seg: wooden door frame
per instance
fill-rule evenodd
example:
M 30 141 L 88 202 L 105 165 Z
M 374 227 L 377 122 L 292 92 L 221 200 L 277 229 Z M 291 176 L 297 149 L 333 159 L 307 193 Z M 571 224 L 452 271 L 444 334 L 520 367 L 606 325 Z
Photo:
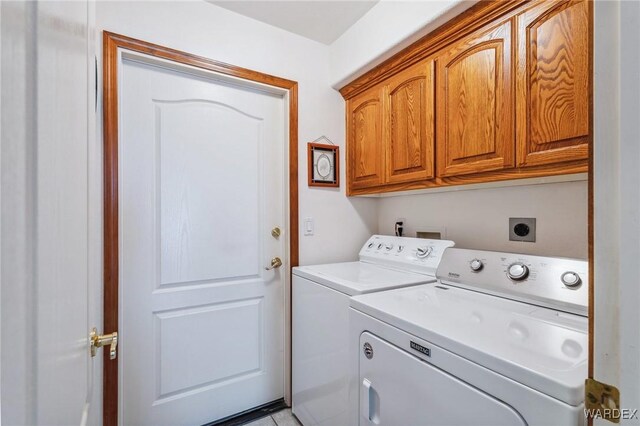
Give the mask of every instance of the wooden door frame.
M 103 145 L 104 159 L 103 183 L 104 221 L 103 226 L 104 250 L 103 281 L 104 291 L 104 319 L 103 330 L 110 333 L 118 330 L 119 270 L 118 175 L 119 123 L 118 74 L 119 50 L 127 50 L 225 75 L 282 89 L 288 91 L 289 180 L 289 223 L 288 236 L 290 268 L 298 265 L 299 246 L 298 223 L 298 119 L 297 82 L 217 61 L 110 32 L 103 31 Z M 105 356 L 103 370 L 103 425 L 118 425 L 118 360 L 111 361 Z M 291 307 L 286 307 L 285 323 L 291 325 Z M 290 301 L 290 285 L 284 290 Z M 290 351 L 286 356 L 285 365 L 290 364 Z M 284 340 L 290 339 L 290 333 Z M 291 271 L 289 268 L 289 284 Z

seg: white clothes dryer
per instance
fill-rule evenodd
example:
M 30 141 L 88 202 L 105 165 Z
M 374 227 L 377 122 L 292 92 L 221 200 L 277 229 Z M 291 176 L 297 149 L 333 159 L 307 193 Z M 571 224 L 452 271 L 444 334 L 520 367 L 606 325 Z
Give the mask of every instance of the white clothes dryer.
M 475 425 L 582 425 L 585 421 L 583 408 L 584 382 L 587 377 L 588 333 L 587 305 L 588 265 L 586 261 L 452 248 L 445 251 L 437 272 L 439 282 L 351 298 L 350 315 L 351 337 L 351 425 Z

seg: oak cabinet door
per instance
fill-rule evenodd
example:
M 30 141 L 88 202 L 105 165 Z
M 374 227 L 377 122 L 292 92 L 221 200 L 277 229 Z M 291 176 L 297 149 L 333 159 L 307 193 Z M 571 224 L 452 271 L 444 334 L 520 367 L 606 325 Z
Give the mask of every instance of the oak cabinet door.
M 438 176 L 454 176 L 496 170 L 513 167 L 515 146 L 513 132 L 514 115 L 512 105 L 511 21 L 508 21 L 490 30 L 469 37 L 448 47 L 437 59 L 437 79 L 438 83 L 436 124 L 437 170 Z
M 517 16 L 518 31 L 517 35 L 516 120 L 517 159 L 520 166 L 540 165 L 588 158 L 588 146 L 591 134 L 591 7 L 588 1 L 543 2 Z
M 348 122 L 348 147 L 347 151 L 348 157 L 348 165 L 347 169 L 349 189 L 357 189 L 373 187 L 381 185 L 384 179 L 383 168 L 384 161 L 383 140 L 383 120 L 382 89 L 379 85 L 349 100 L 347 104 Z
M 434 177 L 435 101 L 434 74 L 434 60 L 428 60 L 419 63 L 391 77 L 385 88 L 385 121 L 384 133 L 386 156 L 386 183 L 394 183 L 426 180 Z

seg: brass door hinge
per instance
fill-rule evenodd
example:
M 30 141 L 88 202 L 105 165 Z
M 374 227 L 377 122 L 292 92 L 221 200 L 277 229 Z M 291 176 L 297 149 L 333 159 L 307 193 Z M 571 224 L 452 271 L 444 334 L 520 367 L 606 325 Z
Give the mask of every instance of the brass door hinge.
M 617 424 L 620 422 L 620 393 L 618 389 L 611 385 L 605 384 L 591 378 L 587 378 L 585 382 L 585 416 L 592 418 L 601 418 Z

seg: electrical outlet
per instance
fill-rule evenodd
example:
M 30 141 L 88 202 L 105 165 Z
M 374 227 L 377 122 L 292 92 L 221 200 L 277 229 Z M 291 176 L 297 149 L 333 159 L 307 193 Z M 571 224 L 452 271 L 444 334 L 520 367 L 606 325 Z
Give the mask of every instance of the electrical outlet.
M 394 225 L 394 231 L 396 236 L 403 236 L 405 232 L 406 226 L 406 219 L 402 218 L 397 218 Z
M 536 218 L 509 218 L 509 241 L 536 242 Z

